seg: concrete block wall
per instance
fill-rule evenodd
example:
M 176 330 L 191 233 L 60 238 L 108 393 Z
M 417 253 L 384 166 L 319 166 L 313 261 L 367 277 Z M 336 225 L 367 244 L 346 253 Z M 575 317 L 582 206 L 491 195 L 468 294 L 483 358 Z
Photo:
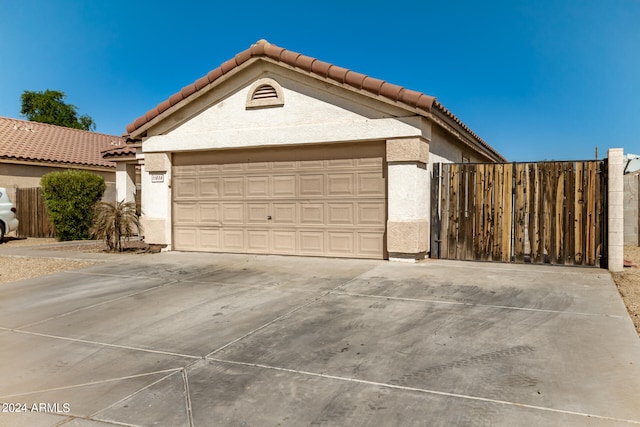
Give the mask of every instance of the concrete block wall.
M 613 148 L 608 150 L 608 263 L 609 271 L 614 272 L 621 272 L 623 268 L 624 245 L 623 240 L 623 187 L 623 148 Z
M 640 185 L 640 173 L 636 173 L 632 174 L 628 174 L 624 176 L 624 244 L 637 246 L 640 245 L 640 199 L 639 195 Z

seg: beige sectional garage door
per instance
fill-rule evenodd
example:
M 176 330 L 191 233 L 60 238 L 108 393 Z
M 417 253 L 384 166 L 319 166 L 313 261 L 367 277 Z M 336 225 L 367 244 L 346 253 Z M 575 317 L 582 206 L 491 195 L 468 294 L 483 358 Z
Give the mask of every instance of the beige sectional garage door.
M 385 258 L 386 188 L 383 143 L 360 143 L 356 144 L 294 148 L 233 150 L 199 153 L 175 153 L 173 159 L 173 244 L 175 250 L 195 251 L 375 258 Z

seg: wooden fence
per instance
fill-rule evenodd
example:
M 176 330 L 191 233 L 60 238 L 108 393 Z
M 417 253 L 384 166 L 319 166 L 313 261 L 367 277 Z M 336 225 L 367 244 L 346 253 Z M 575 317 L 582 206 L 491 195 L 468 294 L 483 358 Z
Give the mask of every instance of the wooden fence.
M 502 164 L 434 164 L 431 207 L 432 225 L 431 257 L 448 259 L 597 266 L 606 267 L 606 161 L 576 161 Z
M 55 229 L 49 217 L 40 188 L 17 188 L 15 204 L 17 212 L 17 217 L 19 221 L 19 226 L 17 232 L 17 237 L 55 237 Z

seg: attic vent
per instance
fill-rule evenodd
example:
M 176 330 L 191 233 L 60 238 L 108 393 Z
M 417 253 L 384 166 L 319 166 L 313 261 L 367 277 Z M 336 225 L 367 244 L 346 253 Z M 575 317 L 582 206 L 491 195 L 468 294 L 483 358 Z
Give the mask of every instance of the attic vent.
M 278 96 L 276 91 L 274 87 L 269 85 L 262 85 L 255 90 L 252 96 L 252 100 L 264 99 L 277 98 Z
M 284 104 L 284 95 L 281 87 L 275 80 L 268 78 L 262 78 L 255 82 L 250 89 L 248 95 L 246 105 L 246 109 L 252 109 L 274 107 L 282 107 Z

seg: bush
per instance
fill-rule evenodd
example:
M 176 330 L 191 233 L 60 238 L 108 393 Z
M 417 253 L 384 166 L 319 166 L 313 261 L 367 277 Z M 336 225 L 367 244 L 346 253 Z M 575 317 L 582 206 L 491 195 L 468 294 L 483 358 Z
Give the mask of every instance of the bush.
M 140 233 L 141 229 L 140 219 L 136 211 L 136 203 L 120 201 L 110 203 L 104 202 L 100 202 L 95 205 L 94 212 L 94 222 L 91 231 L 93 237 L 103 239 L 111 251 L 122 252 L 122 242 L 123 238 L 129 239 L 136 232 Z
M 64 241 L 85 239 L 89 238 L 89 230 L 92 224 L 93 210 L 95 203 L 101 199 L 105 189 L 105 183 L 103 177 L 84 171 L 68 170 L 64 172 L 54 172 L 44 175 L 41 179 L 41 185 L 45 202 L 50 217 L 55 227 L 58 240 Z

